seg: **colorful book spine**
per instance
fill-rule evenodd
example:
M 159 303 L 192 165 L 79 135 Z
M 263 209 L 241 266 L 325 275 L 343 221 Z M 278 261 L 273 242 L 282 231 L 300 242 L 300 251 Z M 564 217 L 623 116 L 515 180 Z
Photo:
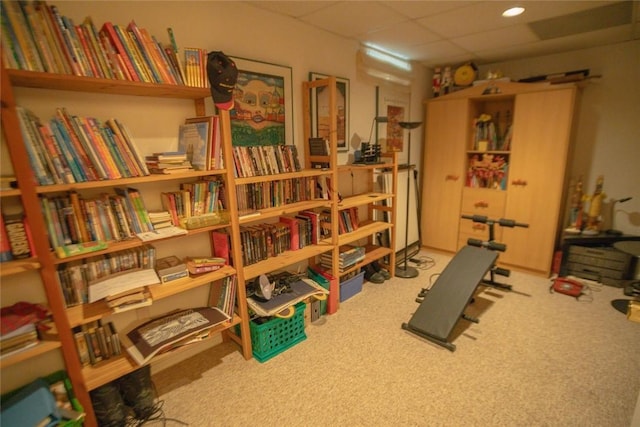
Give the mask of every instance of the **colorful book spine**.
M 114 24 L 110 22 L 105 22 L 101 28 L 100 32 L 104 33 L 109 42 L 111 43 L 115 51 L 127 70 L 129 79 L 133 81 L 142 81 L 128 55 L 124 45 L 116 32 Z
M 0 262 L 4 262 L 9 261 L 13 259 L 12 251 L 4 221 L 4 215 L 0 215 Z
M 25 225 L 24 216 L 21 212 L 17 214 L 4 214 L 4 224 L 13 259 L 22 259 L 31 257 L 32 253 Z

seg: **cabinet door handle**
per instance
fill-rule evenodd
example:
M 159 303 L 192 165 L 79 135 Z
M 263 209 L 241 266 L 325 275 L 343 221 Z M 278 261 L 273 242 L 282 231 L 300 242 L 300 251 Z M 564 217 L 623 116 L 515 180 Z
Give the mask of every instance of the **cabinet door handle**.
M 527 185 L 527 181 L 525 180 L 517 179 L 512 181 L 511 184 L 515 186 L 523 186 L 523 187 Z
M 445 180 L 449 181 L 449 180 L 453 181 L 457 181 L 459 178 L 459 176 L 457 175 L 448 174 L 450 175 L 446 175 Z
M 474 206 L 477 208 L 487 208 L 489 206 L 488 202 L 484 201 L 477 201 Z

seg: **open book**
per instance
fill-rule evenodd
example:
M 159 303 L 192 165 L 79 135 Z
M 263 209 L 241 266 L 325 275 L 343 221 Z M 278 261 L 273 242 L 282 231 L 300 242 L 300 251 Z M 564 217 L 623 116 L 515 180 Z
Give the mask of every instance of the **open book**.
M 182 345 L 184 341 L 188 341 L 217 325 L 230 320 L 230 317 L 217 308 L 213 307 L 199 307 L 174 311 L 157 318 L 148 321 L 134 328 L 122 338 L 129 354 L 139 365 L 143 365 L 157 354 Z

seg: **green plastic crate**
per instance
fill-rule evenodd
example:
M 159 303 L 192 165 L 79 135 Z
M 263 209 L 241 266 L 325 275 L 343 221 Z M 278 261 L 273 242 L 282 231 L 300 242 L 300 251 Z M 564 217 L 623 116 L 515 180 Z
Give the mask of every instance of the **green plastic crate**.
M 290 348 L 300 342 L 306 339 L 306 335 L 304 329 L 304 313 L 306 304 L 302 302 L 295 305 L 295 312 L 293 316 L 285 319 L 275 317 L 263 323 L 259 324 L 254 321 L 250 321 L 250 328 L 253 356 L 260 362 L 264 362 L 272 358 Z

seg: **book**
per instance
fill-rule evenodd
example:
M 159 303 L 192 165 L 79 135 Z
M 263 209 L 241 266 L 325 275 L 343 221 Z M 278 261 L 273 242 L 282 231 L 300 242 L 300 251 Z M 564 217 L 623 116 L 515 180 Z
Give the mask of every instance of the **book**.
M 147 321 L 133 328 L 122 337 L 127 351 L 137 364 L 141 366 L 147 363 L 158 353 L 175 343 L 203 332 L 229 320 L 230 316 L 224 313 L 220 309 L 212 307 L 196 307 L 198 308 L 181 309 Z
M 98 251 L 103 250 L 107 248 L 107 243 L 102 241 L 89 241 L 91 242 L 86 242 L 74 244 L 62 245 L 55 248 L 56 255 L 60 258 L 65 258 L 73 256 L 85 254 Z
M 230 236 L 226 231 L 222 230 L 215 230 L 211 232 L 211 236 L 213 248 L 213 252 L 216 257 L 224 258 L 226 264 L 230 266 Z
M 174 280 L 188 276 L 189 272 L 185 263 L 180 260 L 177 256 L 168 256 L 157 260 L 155 268 L 162 284 Z
M 210 127 L 208 122 L 184 123 L 183 124 L 179 126 L 178 147 L 178 151 L 184 153 L 194 169 L 199 170 L 209 170 L 210 160 L 208 152 Z
M 161 283 L 156 271 L 152 268 L 137 268 L 110 275 L 109 277 L 90 283 L 88 290 L 88 302 L 94 302 L 104 298 L 115 296 L 119 297 L 131 291 L 135 291 L 146 286 Z
M 4 226 L 11 251 L 12 259 L 22 259 L 32 257 L 32 247 L 30 244 L 29 239 L 25 225 L 25 217 L 23 213 L 18 213 L 14 214 L 4 214 Z
M 140 81 L 142 80 L 135 67 L 130 57 L 126 48 L 117 32 L 113 22 L 106 21 L 98 32 L 104 34 L 106 40 L 108 40 L 117 56 L 122 62 L 126 68 L 129 79 L 133 81 Z
M 4 221 L 4 215 L 0 215 L 0 262 L 4 262 L 9 261 L 13 259 L 11 248 L 8 238 L 7 232 Z

